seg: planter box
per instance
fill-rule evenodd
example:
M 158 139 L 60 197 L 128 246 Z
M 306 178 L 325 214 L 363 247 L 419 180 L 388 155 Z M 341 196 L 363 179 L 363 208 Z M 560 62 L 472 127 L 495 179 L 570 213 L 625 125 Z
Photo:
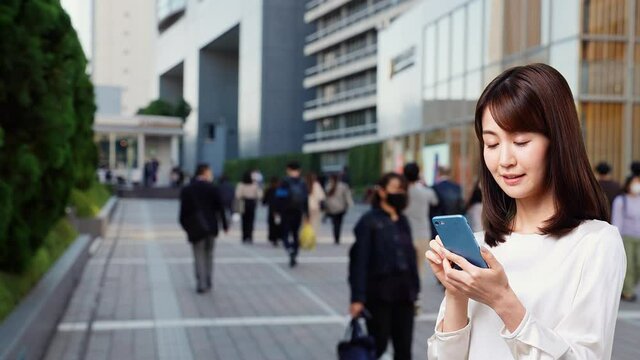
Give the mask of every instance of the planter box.
M 17 359 L 40 359 L 44 355 L 51 337 L 55 334 L 57 325 L 64 313 L 68 302 L 83 272 L 84 267 L 89 257 L 89 247 L 91 243 L 91 237 L 87 235 L 81 235 L 76 239 L 30 292 L 13 311 L 0 326 L 0 359 L 12 360 Z
M 118 197 L 112 196 L 102 208 L 99 214 L 94 218 L 78 218 L 72 215 L 70 220 L 79 233 L 89 235 L 93 238 L 105 236 L 107 228 L 118 202 Z

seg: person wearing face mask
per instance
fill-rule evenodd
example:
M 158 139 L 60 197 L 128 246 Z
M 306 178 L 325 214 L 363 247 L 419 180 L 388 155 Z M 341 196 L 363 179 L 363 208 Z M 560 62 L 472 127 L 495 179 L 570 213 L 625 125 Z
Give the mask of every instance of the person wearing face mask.
M 635 288 L 640 280 L 640 173 L 629 176 L 624 185 L 624 193 L 615 198 L 613 203 L 612 214 L 612 224 L 618 228 L 623 238 L 624 246 L 627 259 L 627 264 L 626 273 L 621 298 L 622 300 L 631 302 L 636 301 L 637 297 L 635 293 Z
M 408 220 L 402 213 L 407 204 L 407 182 L 403 176 L 393 173 L 387 173 L 378 181 L 372 202 L 372 208 L 360 218 L 354 229 L 356 239 L 350 250 L 349 257 L 349 281 L 351 293 L 350 315 L 355 318 L 366 308 L 371 315 L 367 320 L 368 331 L 375 339 L 377 358 L 384 354 L 390 338 L 393 344 L 394 359 L 411 359 L 411 354 L 414 320 L 414 305 L 420 290 L 415 250 L 412 243 L 411 230 Z

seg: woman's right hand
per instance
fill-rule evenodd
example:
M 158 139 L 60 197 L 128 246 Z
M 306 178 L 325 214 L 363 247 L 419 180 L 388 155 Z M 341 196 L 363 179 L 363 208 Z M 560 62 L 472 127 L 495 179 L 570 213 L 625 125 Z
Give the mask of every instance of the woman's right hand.
M 359 316 L 363 310 L 364 308 L 364 304 L 361 302 L 355 302 L 351 303 L 349 311 L 352 318 L 355 318 Z
M 425 254 L 426 257 L 433 272 L 436 277 L 445 288 L 447 296 L 453 297 L 459 300 L 467 300 L 469 299 L 454 288 L 447 280 L 446 271 L 458 271 L 451 268 L 451 265 L 447 261 L 445 257 L 445 249 L 438 235 L 437 237 L 429 242 L 430 249 Z

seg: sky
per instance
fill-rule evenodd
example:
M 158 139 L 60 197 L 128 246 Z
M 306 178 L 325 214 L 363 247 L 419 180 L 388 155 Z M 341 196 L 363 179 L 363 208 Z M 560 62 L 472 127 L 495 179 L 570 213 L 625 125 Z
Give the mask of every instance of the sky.
M 78 34 L 82 46 L 86 57 L 90 61 L 92 57 L 92 9 L 94 0 L 61 0 L 62 6 L 69 15 L 71 19 L 73 26 Z

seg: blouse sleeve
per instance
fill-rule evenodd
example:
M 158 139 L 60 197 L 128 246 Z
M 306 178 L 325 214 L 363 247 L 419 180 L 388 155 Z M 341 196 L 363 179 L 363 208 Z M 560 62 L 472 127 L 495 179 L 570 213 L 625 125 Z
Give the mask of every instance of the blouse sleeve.
M 572 309 L 554 328 L 547 327 L 537 322 L 534 314 L 527 312 L 522 322 L 514 332 L 510 333 L 503 327 L 500 333 L 515 359 L 562 359 L 566 360 L 581 359 L 611 359 L 614 333 L 623 281 L 625 276 L 626 260 L 621 238 L 616 228 L 608 226 L 583 245 L 584 266 L 580 271 L 579 287 L 574 297 Z
M 435 332 L 428 340 L 428 360 L 449 360 L 468 359 L 471 328 L 471 323 L 469 322 L 464 328 L 451 332 L 443 332 L 439 331 L 440 326 L 444 316 L 446 300 L 445 296 L 441 304 L 436 323 Z

